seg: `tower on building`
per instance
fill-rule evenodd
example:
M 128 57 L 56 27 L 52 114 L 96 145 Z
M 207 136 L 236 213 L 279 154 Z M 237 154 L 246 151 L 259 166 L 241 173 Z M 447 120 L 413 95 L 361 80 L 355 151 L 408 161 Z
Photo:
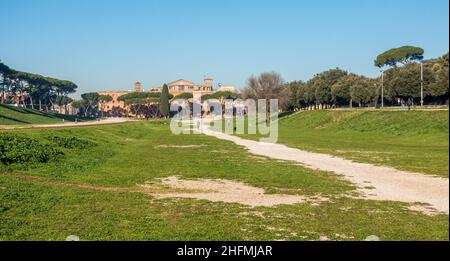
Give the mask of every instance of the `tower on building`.
M 204 80 L 203 86 L 208 88 L 211 92 L 213 89 L 213 78 L 207 77 L 205 77 Z
M 135 92 L 142 92 L 142 84 L 140 82 L 137 82 L 134 84 Z

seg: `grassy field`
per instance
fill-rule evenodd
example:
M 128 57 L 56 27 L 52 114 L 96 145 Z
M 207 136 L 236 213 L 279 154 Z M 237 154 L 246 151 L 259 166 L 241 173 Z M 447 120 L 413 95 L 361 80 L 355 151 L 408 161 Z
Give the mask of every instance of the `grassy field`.
M 31 130 L 0 133 L 5 140 L 31 139 L 48 153 L 38 159 L 48 156 L 48 162 L 27 164 L 19 161 L 27 158 L 9 154 L 0 165 L 0 240 L 63 240 L 70 234 L 80 235 L 81 240 L 322 240 L 362 240 L 370 235 L 377 235 L 383 240 L 448 240 L 448 215 L 429 216 L 408 210 L 406 204 L 400 203 L 353 199 L 355 187 L 334 174 L 306 169 L 298 165 L 262 158 L 256 158 L 234 144 L 201 135 L 171 135 L 167 121 L 156 121 L 71 129 Z M 330 200 L 319 205 L 301 204 L 251 208 L 239 204 L 221 203 L 190 199 L 157 199 L 144 193 L 129 191 L 140 184 L 169 176 L 179 176 L 185 179 L 198 178 L 208 178 L 240 181 L 265 189 L 267 193 L 295 194 L 326 197 Z M 7 162 L 7 159 L 18 159 L 16 163 Z M 183 145 L 202 145 L 201 147 L 185 146 Z
M 330 154 L 362 162 L 391 166 L 399 169 L 447 177 L 449 176 L 449 110 L 433 111 L 400 111 L 348 110 L 331 110 L 329 111 L 306 111 L 281 118 L 279 122 L 279 137 L 278 142 L 289 146 L 311 151 Z M 243 135 L 247 139 L 257 139 L 256 135 Z
M 74 122 L 75 118 L 74 116 L 64 115 L 53 113 L 40 112 L 40 111 L 4 105 L 0 105 L 0 125 L 13 125 L 36 124 L 44 124 L 61 123 L 62 120 Z M 83 119 L 78 119 L 81 121 Z

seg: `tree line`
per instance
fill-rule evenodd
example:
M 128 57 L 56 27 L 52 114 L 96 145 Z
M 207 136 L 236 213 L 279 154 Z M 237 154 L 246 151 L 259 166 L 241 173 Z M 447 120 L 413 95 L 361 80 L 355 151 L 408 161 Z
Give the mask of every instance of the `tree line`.
M 280 108 L 284 110 L 289 110 L 309 108 L 310 109 L 342 107 L 368 106 L 379 107 L 381 103 L 381 92 L 383 87 L 383 103 L 389 105 L 396 105 L 407 100 L 417 104 L 420 103 L 421 91 L 421 83 L 423 83 L 423 93 L 426 104 L 448 104 L 449 86 L 449 57 L 448 53 L 438 58 L 423 61 L 423 49 L 411 46 L 406 46 L 385 51 L 376 58 L 374 65 L 382 69 L 383 76 L 372 78 L 348 72 L 338 68 L 325 71 L 318 74 L 306 82 L 300 81 L 284 82 L 280 74 L 273 72 L 263 73 L 257 77 L 253 76 L 248 79 L 246 87 L 243 92 L 243 98 L 272 99 L 278 99 Z M 423 82 L 421 76 L 423 74 Z
M 169 102 L 174 96 L 169 93 L 167 85 L 164 85 L 162 92 L 157 93 L 143 92 L 131 92 L 118 97 L 118 102 L 123 102 L 126 107 L 125 111 L 120 111 L 120 114 L 128 117 L 130 113 L 136 116 L 147 118 L 166 117 L 169 115 Z M 109 95 L 101 95 L 96 92 L 89 92 L 81 95 L 81 99 L 73 102 L 72 106 L 78 110 L 78 114 L 83 117 L 90 118 L 99 116 L 104 117 L 106 108 L 105 105 L 113 100 L 113 97 Z M 117 110 L 120 108 L 111 108 L 111 110 Z
M 67 80 L 63 80 L 32 73 L 19 71 L 11 68 L 0 61 L 0 83 L 1 97 L 0 102 L 3 104 L 18 104 L 26 108 L 36 109 L 48 111 L 55 105 L 61 106 L 65 106 L 65 107 L 73 101 L 68 95 L 75 92 L 78 86 L 72 82 Z

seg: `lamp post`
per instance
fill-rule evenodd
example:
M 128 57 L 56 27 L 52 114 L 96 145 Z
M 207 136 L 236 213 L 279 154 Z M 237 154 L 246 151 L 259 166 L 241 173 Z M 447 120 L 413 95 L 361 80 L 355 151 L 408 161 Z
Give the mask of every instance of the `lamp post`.
M 424 79 L 423 74 L 423 62 L 420 63 L 421 67 L 421 102 L 420 100 L 421 104 L 421 108 L 422 107 L 424 106 L 424 96 L 423 83 Z
M 382 80 L 381 87 L 381 108 L 384 108 L 384 72 L 383 70 L 379 71 L 381 72 L 381 82 Z

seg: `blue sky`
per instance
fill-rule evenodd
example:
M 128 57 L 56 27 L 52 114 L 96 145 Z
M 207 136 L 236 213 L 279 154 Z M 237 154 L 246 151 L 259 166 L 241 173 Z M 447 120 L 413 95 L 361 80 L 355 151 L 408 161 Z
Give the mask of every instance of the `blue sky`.
M 378 54 L 390 48 L 405 45 L 415 45 L 425 48 L 426 58 L 435 57 L 448 52 L 449 40 L 449 0 L 291 0 L 122 0 L 0 0 L 0 60 L 16 69 L 74 81 L 79 85 L 79 93 L 102 90 L 129 90 L 135 81 L 141 81 L 146 88 L 181 78 L 201 83 L 204 75 L 213 76 L 216 83 L 244 88 L 246 80 L 250 75 L 273 70 L 279 72 L 287 81 L 308 79 L 318 72 L 337 67 L 368 76 L 378 75 L 378 69 L 373 66 L 373 61 Z

